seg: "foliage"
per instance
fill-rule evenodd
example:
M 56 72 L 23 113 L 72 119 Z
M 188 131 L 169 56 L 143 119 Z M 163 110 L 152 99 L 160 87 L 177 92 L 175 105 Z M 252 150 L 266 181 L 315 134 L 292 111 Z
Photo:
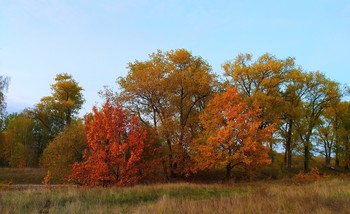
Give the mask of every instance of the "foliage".
M 40 103 L 36 106 L 36 115 L 41 122 L 46 126 L 50 126 L 45 120 L 52 118 L 58 120 L 57 122 L 59 126 L 69 125 L 74 117 L 78 112 L 84 102 L 84 99 L 82 93 L 82 88 L 78 84 L 72 77 L 72 76 L 66 73 L 57 74 L 55 79 L 55 83 L 51 85 L 52 95 L 42 98 Z
M 62 183 L 67 182 L 68 177 L 72 172 L 72 165 L 76 162 L 81 162 L 83 158 L 83 152 L 87 145 L 86 138 L 82 123 L 78 121 L 66 127 L 64 131 L 56 136 L 56 138 L 51 142 L 45 150 L 41 158 L 41 165 L 47 170 L 47 174 L 46 183 Z
M 297 129 L 296 122 L 302 115 L 302 106 L 304 97 L 307 93 L 309 89 L 308 83 L 309 81 L 308 75 L 301 70 L 301 68 L 297 68 L 289 72 L 286 76 L 286 81 L 283 87 L 286 89 L 282 91 L 283 105 L 276 107 L 281 109 L 282 111 L 281 117 L 279 123 L 279 128 L 276 134 L 279 139 L 276 139 L 282 143 L 285 150 L 284 164 L 290 174 L 292 171 L 292 154 L 297 152 L 301 146 L 298 142 L 299 142 L 299 136 L 296 129 Z M 294 165 L 295 168 L 295 162 Z
M 296 176 L 293 177 L 294 180 L 300 182 L 310 182 L 320 180 L 321 178 L 319 170 L 317 168 L 313 168 L 310 172 L 302 172 L 304 171 L 299 172 Z
M 1 154 L 6 161 L 9 166 L 14 167 L 31 167 L 35 166 L 37 158 L 34 154 L 34 149 L 35 144 L 33 134 L 33 126 L 34 126 L 33 122 L 26 114 L 22 113 L 23 114 L 14 114 L 9 116 L 7 121 L 6 130 L 4 133 L 4 140 Z
M 225 72 L 224 74 L 230 79 L 229 84 L 238 88 L 239 92 L 243 95 L 246 101 L 250 103 L 257 100 L 262 111 L 263 122 L 262 126 L 266 126 L 270 124 L 275 124 L 279 128 L 287 127 L 288 130 L 281 135 L 279 135 L 285 143 L 286 153 L 288 158 L 291 158 L 293 144 L 293 140 L 292 136 L 293 132 L 293 125 L 292 127 L 294 113 L 291 115 L 294 106 L 289 104 L 288 93 L 291 77 L 294 79 L 293 75 L 300 73 L 301 69 L 295 66 L 295 59 L 291 57 L 284 59 L 279 59 L 267 53 L 261 56 L 256 60 L 254 62 L 251 54 L 239 54 L 233 62 L 226 62 L 223 66 Z M 273 162 L 275 158 L 273 148 L 278 139 L 270 140 L 270 149 L 269 154 Z M 289 124 L 286 126 L 283 124 Z M 277 132 L 278 137 L 279 132 Z
M 72 76 L 66 73 L 58 74 L 51 86 L 52 94 L 42 98 L 33 109 L 25 109 L 22 113 L 6 115 L 4 110 L 6 106 L 4 94 L 9 84 L 9 78 L 0 75 L 0 165 L 14 167 L 32 167 L 38 165 L 38 161 L 44 152 L 42 163 L 48 170 L 45 180 L 49 182 L 65 182 L 66 176 L 71 173 L 72 163 L 77 162 L 71 179 L 85 185 L 126 185 L 144 181 L 148 178 L 153 182 L 162 179 L 198 179 L 204 171 L 208 178 L 221 177 L 225 170 L 228 179 L 234 172 L 239 181 L 243 174 L 251 175 L 271 160 L 272 164 L 264 168 L 263 177 L 280 177 L 295 174 L 302 166 L 306 173 L 310 168 L 324 164 L 328 167 L 336 166 L 328 169 L 339 172 L 348 171 L 350 167 L 350 104 L 341 100 L 344 94 L 339 84 L 329 79 L 321 72 L 305 72 L 301 66 L 296 66 L 294 57 L 279 59 L 267 53 L 254 60 L 251 54 L 240 54 L 234 60 L 224 63 L 223 67 L 227 81 L 219 80 L 205 60 L 184 49 L 177 49 L 164 52 L 160 51 L 150 54 L 148 60 L 129 63 L 127 76 L 119 78 L 120 94 L 107 87 L 100 95 L 109 100 L 102 109 L 94 108 L 93 113 L 85 116 L 85 124 L 76 125 L 78 118 L 77 114 L 84 101 L 82 89 Z M 284 154 L 279 154 L 274 148 L 285 148 Z M 89 143 L 85 142 L 84 126 Z M 83 145 L 87 146 L 82 160 Z
M 144 61 L 137 61 L 129 64 L 129 72 L 127 76 L 118 80 L 122 90 L 121 94 L 121 98 L 124 104 L 133 112 L 139 116 L 142 122 L 153 128 L 157 136 L 163 140 L 163 144 L 167 147 L 166 168 L 167 174 L 172 177 L 190 174 L 193 167 L 189 154 L 192 147 L 192 143 L 201 130 L 198 117 L 200 112 L 205 108 L 206 104 L 214 90 L 216 83 L 215 76 L 211 71 L 211 67 L 200 57 L 194 56 L 188 51 L 184 49 L 179 49 L 166 52 L 159 51 L 150 55 L 148 60 Z
M 326 78 L 322 73 L 316 72 L 307 74 L 307 80 L 305 83 L 308 89 L 303 99 L 303 104 L 302 102 L 301 109 L 300 118 L 296 122 L 296 130 L 304 150 L 304 171 L 307 172 L 309 171 L 309 162 L 311 158 L 311 150 L 313 145 L 311 139 L 316 128 L 320 121 L 322 115 L 329 106 L 340 101 L 341 95 L 339 87 L 339 84 Z
M 349 116 L 347 111 L 349 103 L 345 102 L 336 102 L 328 107 L 321 116 L 321 120 L 317 127 L 317 142 L 322 148 L 320 153 L 325 156 L 325 165 L 330 167 L 331 162 L 331 158 L 335 152 L 336 159 L 340 159 L 339 158 L 341 151 L 342 143 L 347 140 L 346 123 L 346 121 Z
M 257 100 L 260 106 L 263 110 L 262 114 L 263 118 L 263 122 L 267 124 L 272 123 L 277 123 L 283 110 L 282 106 L 284 102 L 282 95 L 283 90 L 289 74 L 299 69 L 295 67 L 294 58 L 289 57 L 284 60 L 280 60 L 269 54 L 265 54 L 261 56 L 254 62 L 251 54 L 239 54 L 233 62 L 228 62 L 223 65 L 223 68 L 225 72 L 225 76 L 229 77 L 230 81 L 230 85 L 237 87 L 238 90 L 245 98 L 249 102 Z M 279 105 L 279 109 L 275 107 Z
M 268 153 L 268 148 L 266 144 L 272 137 L 274 129 L 272 125 L 262 128 L 261 110 L 255 101 L 251 106 L 246 103 L 236 88 L 229 87 L 225 93 L 218 95 L 211 100 L 206 108 L 200 118 L 205 128 L 205 134 L 208 138 L 198 146 L 198 150 L 202 156 L 198 164 L 199 168 L 216 167 L 226 167 L 226 178 L 230 178 L 232 169 L 237 166 L 241 165 L 248 169 L 253 171 L 264 165 L 271 163 Z
M 72 121 L 76 120 L 76 116 L 82 105 L 84 101 L 82 90 L 83 90 L 73 78 L 72 76 L 66 73 L 57 74 L 55 79 L 55 83 L 51 85 L 52 95 L 41 98 L 40 102 L 32 109 L 26 110 L 31 116 L 35 122 L 34 131 L 33 131 L 35 139 L 37 146 L 36 153 L 41 156 L 48 143 L 54 139 L 58 133 L 62 132 L 65 126 L 70 125 Z
M 335 128 L 336 133 L 335 152 L 335 166 L 339 168 L 340 162 L 341 161 L 342 161 L 345 169 L 349 170 L 350 168 L 350 113 L 350 103 L 348 102 L 342 102 L 335 106 L 335 115 L 333 119 L 334 121 L 333 127 Z
M 71 178 L 76 182 L 83 185 L 96 186 L 129 185 L 136 183 L 149 174 L 152 170 L 152 164 L 156 164 L 155 160 L 150 160 L 154 152 L 152 147 L 153 141 L 148 135 L 147 131 L 140 124 L 138 118 L 128 114 L 117 101 L 112 102 L 108 99 L 100 110 L 94 107 L 93 112 L 85 117 L 85 128 L 87 137 L 88 145 L 87 149 L 84 155 L 84 161 L 80 163 L 75 163 L 73 167 L 73 172 Z
M 311 138 L 315 137 L 315 131 L 317 127 L 321 122 L 323 112 L 331 105 L 340 101 L 341 95 L 339 84 L 326 78 L 321 72 L 305 72 L 299 67 L 295 65 L 294 58 L 289 57 L 283 60 L 279 60 L 269 54 L 264 54 L 254 62 L 250 54 L 241 54 L 232 62 L 228 62 L 223 65 L 225 71 L 225 75 L 230 78 L 230 84 L 236 86 L 248 102 L 258 100 L 259 105 L 262 109 L 263 125 L 276 124 L 278 128 L 270 147 L 272 149 L 273 143 L 278 141 L 282 142 L 285 148 L 285 164 L 290 172 L 292 165 L 291 159 L 293 151 L 298 147 L 303 149 L 304 155 L 304 170 L 308 171 L 314 143 Z
M 65 125 L 70 125 L 72 119 L 78 112 L 84 102 L 84 99 L 82 93 L 82 88 L 78 84 L 72 77 L 72 76 L 66 73 L 62 73 L 57 75 L 55 79 L 56 83 L 51 85 L 52 93 L 52 97 L 47 97 L 51 103 L 53 109 L 59 112 L 62 116 L 65 122 Z

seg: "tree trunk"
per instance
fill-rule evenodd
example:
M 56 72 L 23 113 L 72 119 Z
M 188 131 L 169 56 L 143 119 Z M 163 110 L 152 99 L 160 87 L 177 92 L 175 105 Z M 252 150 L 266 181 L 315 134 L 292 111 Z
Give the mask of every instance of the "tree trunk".
M 172 149 L 171 140 L 169 139 L 167 139 L 167 143 L 169 152 L 168 156 L 169 162 L 170 177 L 175 178 L 176 176 L 174 169 L 173 158 Z
M 310 153 L 309 142 L 307 142 L 304 146 L 304 172 L 308 172 L 310 171 L 309 167 Z
M 71 123 L 71 118 L 72 112 L 71 114 L 71 109 L 68 109 L 66 113 L 66 124 L 68 127 Z
M 348 140 L 345 144 L 345 164 L 344 168 L 347 170 L 349 170 L 350 166 L 350 152 L 349 143 Z
M 335 151 L 335 167 L 339 167 L 340 165 L 339 154 L 338 141 L 336 141 L 335 148 L 334 153 Z
M 331 158 L 328 156 L 326 158 L 326 164 L 325 162 L 327 168 L 328 166 L 329 168 L 330 164 Z
M 288 126 L 288 130 L 287 145 L 286 144 L 287 152 L 287 168 L 289 172 L 291 171 L 292 163 L 292 151 L 291 147 L 292 141 L 292 134 L 293 122 L 294 121 L 290 120 Z
M 166 181 L 169 181 L 169 174 L 167 170 L 166 163 L 166 162 L 164 159 L 162 162 L 163 170 L 165 177 Z
M 287 168 L 288 157 L 287 156 L 289 156 L 287 155 L 289 153 L 287 152 L 287 147 L 285 148 L 285 152 L 284 152 L 284 166 Z M 287 145 L 286 145 L 287 146 Z
M 328 167 L 330 166 L 331 158 L 331 147 L 329 146 L 326 147 L 327 149 L 325 153 L 326 155 L 326 163 L 325 163 L 327 168 Z
M 289 172 L 291 171 L 292 167 L 292 153 L 291 149 L 288 153 L 288 159 L 287 168 Z
M 292 151 L 291 147 L 292 143 L 292 136 L 293 120 L 289 120 L 288 123 L 288 127 L 286 139 L 284 163 L 285 166 L 289 172 L 291 171 L 292 163 Z
M 340 166 L 340 161 L 337 153 L 336 152 L 335 162 L 335 166 L 338 167 Z
M 226 180 L 230 180 L 232 172 L 232 167 L 231 163 L 230 163 L 226 165 Z
M 274 152 L 272 148 L 272 143 L 270 143 L 270 149 L 268 153 L 271 159 L 271 163 L 274 163 L 275 161 L 275 156 Z
M 157 113 L 155 109 L 153 109 L 153 122 L 155 133 L 157 133 L 157 116 L 156 115 Z

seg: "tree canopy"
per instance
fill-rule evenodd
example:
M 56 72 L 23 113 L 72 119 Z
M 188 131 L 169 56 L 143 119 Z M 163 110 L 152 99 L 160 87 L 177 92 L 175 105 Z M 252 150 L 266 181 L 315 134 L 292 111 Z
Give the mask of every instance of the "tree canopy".
M 222 67 L 224 71 L 222 80 L 212 69 L 207 61 L 185 49 L 152 52 L 144 61 L 136 60 L 128 64 L 126 76 L 118 78 L 117 83 L 120 87 L 118 91 L 107 88 L 102 95 L 106 102 L 99 108 L 95 106 L 91 113 L 87 113 L 83 118 L 79 118 L 78 113 L 84 102 L 83 89 L 71 75 L 66 73 L 57 74 L 51 89 L 51 94 L 42 98 L 33 108 L 9 115 L 4 114 L 6 105 L 4 98 L 9 82 L 9 78 L 0 76 L 0 109 L 3 120 L 0 136 L 0 165 L 8 167 L 37 167 L 39 162 L 48 172 L 44 182 L 73 182 L 83 185 L 95 186 L 132 185 L 140 182 L 166 180 L 171 181 L 181 179 L 192 180 L 215 174 L 227 179 L 243 174 L 249 177 L 256 175 L 271 177 L 292 176 L 298 169 L 308 173 L 315 166 L 321 167 L 339 172 L 348 171 L 350 167 L 350 103 L 343 100 L 346 90 L 339 84 L 318 71 L 306 71 L 296 63 L 292 56 L 281 59 L 267 53 L 255 58 L 250 54 L 239 54 L 234 60 L 225 62 Z

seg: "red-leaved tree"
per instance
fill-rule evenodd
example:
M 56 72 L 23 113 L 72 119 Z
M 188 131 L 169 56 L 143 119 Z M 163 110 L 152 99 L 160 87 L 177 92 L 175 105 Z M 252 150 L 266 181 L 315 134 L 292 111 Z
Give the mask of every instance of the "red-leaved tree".
M 154 151 L 152 146 L 153 142 L 148 133 L 140 124 L 138 118 L 130 115 L 122 109 L 121 105 L 117 101 L 111 102 L 108 98 L 101 110 L 93 107 L 93 112 L 85 117 L 85 129 L 88 143 L 88 147 L 84 155 L 84 162 L 73 164 L 73 172 L 71 178 L 74 181 L 82 185 L 95 186 L 128 185 L 135 184 L 150 173 L 155 160 L 151 158 Z
M 242 166 L 247 169 L 252 170 L 258 169 L 263 165 L 269 164 L 271 161 L 268 155 L 269 148 L 263 144 L 270 141 L 274 130 L 273 126 L 262 127 L 261 110 L 255 101 L 250 107 L 243 99 L 236 88 L 229 87 L 226 92 L 218 95 L 211 100 L 206 108 L 201 115 L 200 119 L 204 127 L 204 141 L 197 147 L 200 155 L 198 165 L 199 169 L 203 169 L 215 167 L 226 169 L 226 178 L 229 179 L 232 173 L 232 169 L 237 166 Z

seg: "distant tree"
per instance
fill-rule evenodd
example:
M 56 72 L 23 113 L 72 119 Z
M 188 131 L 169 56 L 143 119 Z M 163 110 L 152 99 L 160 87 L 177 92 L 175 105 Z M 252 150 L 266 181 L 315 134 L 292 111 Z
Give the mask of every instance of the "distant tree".
M 55 80 L 57 82 L 51 85 L 52 95 L 42 98 L 40 103 L 37 105 L 38 117 L 42 116 L 43 118 L 42 120 L 47 119 L 44 117 L 52 117 L 60 121 L 61 126 L 69 125 L 74 117 L 78 112 L 84 102 L 82 91 L 83 90 L 78 84 L 72 77 L 72 76 L 66 73 L 57 74 Z M 39 115 L 42 114 L 49 114 L 47 115 Z
M 33 134 L 33 127 L 34 125 L 33 120 L 28 117 L 23 113 L 19 114 L 13 114 L 8 117 L 6 129 L 4 133 L 4 143 L 2 148 L 4 157 L 8 165 L 12 167 L 31 167 L 35 166 L 36 161 L 36 157 L 34 153 L 34 143 L 35 145 Z
M 0 75 L 0 120 L 1 124 L 0 131 L 2 128 L 2 124 L 4 117 L 4 115 L 6 107 L 5 96 L 5 92 L 7 91 L 9 83 L 9 78 L 2 75 Z
M 97 186 L 126 185 L 130 185 L 136 183 L 149 174 L 156 165 L 150 158 L 153 154 L 153 141 L 148 135 L 147 131 L 143 129 L 137 117 L 131 116 L 123 109 L 119 103 L 107 100 L 102 109 L 93 108 L 93 113 L 85 116 L 85 128 L 87 137 L 88 145 L 84 155 L 84 161 L 80 163 L 75 163 L 73 167 L 72 180 L 82 185 Z
M 214 99 L 210 101 L 207 107 L 199 117 L 204 126 L 204 138 L 198 146 L 198 151 L 201 155 L 197 166 L 202 169 L 214 167 L 224 167 L 226 171 L 226 178 L 230 179 L 233 167 L 242 166 L 250 170 L 255 170 L 264 165 L 271 163 L 271 160 L 268 155 L 269 148 L 266 144 L 271 140 L 274 129 L 272 125 L 261 128 L 263 121 L 261 118 L 262 110 L 255 101 L 250 105 L 244 100 L 243 96 L 239 94 L 238 89 L 229 87 L 223 94 L 217 95 Z
M 7 166 L 8 164 L 4 154 L 5 152 L 5 136 L 3 132 L 1 130 L 0 133 L 0 166 Z
M 47 97 L 51 103 L 53 109 L 62 114 L 63 120 L 65 121 L 65 125 L 69 125 L 74 117 L 78 112 L 84 102 L 82 91 L 83 90 L 78 84 L 72 77 L 72 76 L 66 73 L 62 73 L 57 75 L 55 79 L 56 83 L 50 86 L 53 92 L 51 97 Z
M 320 146 L 322 147 L 321 152 L 325 157 L 325 165 L 330 167 L 331 163 L 332 152 L 333 154 L 335 151 L 335 158 L 339 160 L 339 154 L 344 146 L 343 141 L 347 142 L 348 134 L 346 128 L 346 121 L 349 117 L 348 108 L 349 102 L 335 102 L 327 108 L 325 110 L 321 116 L 321 121 L 318 125 L 316 129 L 317 129 L 317 138 Z
M 73 164 L 76 162 L 81 162 L 83 159 L 83 152 L 87 145 L 86 136 L 81 121 L 76 121 L 78 122 L 72 123 L 68 126 L 66 126 L 63 132 L 57 135 L 53 141 L 49 143 L 43 154 L 41 158 L 41 166 L 47 169 L 48 175 L 47 173 L 46 181 L 52 183 L 61 183 L 68 182 L 68 178 L 72 172 Z
M 72 76 L 66 73 L 58 74 L 55 79 L 55 83 L 51 85 L 52 92 L 52 96 L 43 97 L 40 102 L 36 105 L 34 109 L 29 110 L 33 119 L 35 120 L 34 135 L 37 142 L 37 149 L 36 151 L 40 156 L 48 144 L 48 142 L 53 140 L 57 134 L 63 131 L 65 126 L 70 125 L 72 121 L 76 119 L 76 116 L 82 105 L 84 101 L 82 90 L 83 90 L 78 84 L 72 77 Z
M 335 114 L 333 118 L 334 125 L 332 126 L 336 128 L 335 156 L 335 164 L 338 168 L 339 167 L 341 161 L 345 169 L 349 170 L 350 168 L 350 103 L 348 102 L 340 102 L 339 105 L 335 106 L 335 110 L 334 112 Z

